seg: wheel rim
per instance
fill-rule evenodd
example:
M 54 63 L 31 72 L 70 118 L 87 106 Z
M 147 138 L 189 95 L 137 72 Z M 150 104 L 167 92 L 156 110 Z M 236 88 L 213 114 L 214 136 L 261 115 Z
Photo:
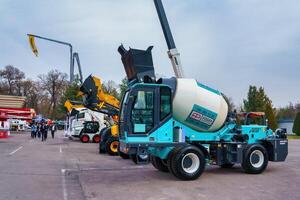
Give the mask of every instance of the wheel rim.
M 115 153 L 118 151 L 118 147 L 119 143 L 118 141 L 113 141 L 110 146 L 111 151 Z
M 84 142 L 88 142 L 89 139 L 88 136 L 83 136 L 82 141 Z
M 255 168 L 259 168 L 263 165 L 264 161 L 264 157 L 263 153 L 259 150 L 254 150 L 250 155 L 250 161 L 251 165 Z
M 100 137 L 98 136 L 94 136 L 94 140 L 97 144 L 100 140 Z
M 183 157 L 181 165 L 182 165 L 182 169 L 187 173 L 194 173 L 199 169 L 200 165 L 200 160 L 198 156 L 194 153 L 189 153 L 187 154 Z

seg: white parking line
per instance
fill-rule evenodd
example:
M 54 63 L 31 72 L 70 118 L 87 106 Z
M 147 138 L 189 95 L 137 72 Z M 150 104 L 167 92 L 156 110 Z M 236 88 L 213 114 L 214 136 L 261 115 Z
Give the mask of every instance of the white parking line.
M 11 155 L 12 155 L 24 147 L 22 146 L 19 147 L 15 150 L 8 154 Z
M 66 187 L 66 183 L 65 176 L 66 169 L 61 169 L 62 177 L 62 184 L 63 194 L 63 198 L 64 200 L 68 200 L 68 195 Z
M 62 147 L 60 145 L 60 150 L 59 150 L 61 154 L 62 152 Z

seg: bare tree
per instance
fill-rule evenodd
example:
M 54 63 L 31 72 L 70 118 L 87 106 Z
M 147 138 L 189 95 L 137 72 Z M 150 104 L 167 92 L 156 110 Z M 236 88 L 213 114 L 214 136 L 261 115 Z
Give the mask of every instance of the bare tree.
M 25 77 L 25 74 L 17 68 L 11 65 L 7 65 L 3 70 L 0 70 L 0 76 L 3 81 L 7 84 L 8 88 L 8 94 L 13 95 L 21 95 L 21 85 L 22 81 Z
M 119 97 L 118 86 L 114 81 L 110 80 L 106 81 L 102 84 L 102 87 L 104 92 L 117 98 Z
M 66 88 L 68 83 L 67 80 L 67 74 L 65 73 L 60 72 L 57 70 L 52 70 L 45 75 L 39 75 L 40 83 L 41 88 L 44 90 L 44 94 L 48 96 L 50 101 L 49 106 L 49 110 L 48 112 L 52 118 L 54 117 L 55 113 L 54 113 L 61 97 Z

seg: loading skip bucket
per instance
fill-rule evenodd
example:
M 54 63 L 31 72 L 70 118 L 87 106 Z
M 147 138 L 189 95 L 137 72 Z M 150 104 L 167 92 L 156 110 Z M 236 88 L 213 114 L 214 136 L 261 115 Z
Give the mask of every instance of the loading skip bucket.
M 0 130 L 0 139 L 4 138 L 8 138 L 9 132 L 10 131 L 6 131 Z

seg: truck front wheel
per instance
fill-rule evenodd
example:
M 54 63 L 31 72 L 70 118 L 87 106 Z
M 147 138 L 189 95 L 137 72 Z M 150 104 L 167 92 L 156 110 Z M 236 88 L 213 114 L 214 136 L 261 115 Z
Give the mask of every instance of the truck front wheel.
M 244 158 L 242 164 L 242 166 L 246 173 L 253 174 L 258 174 L 263 172 L 266 168 L 268 164 L 268 155 L 266 150 L 262 145 L 258 144 L 254 144 L 247 147 L 244 152 Z
M 191 145 L 186 145 L 188 146 L 184 146 L 177 151 L 176 150 L 172 156 L 170 156 L 170 167 L 172 168 L 171 172 L 177 177 L 180 179 L 185 180 L 194 180 L 201 176 L 205 168 L 206 163 L 204 154 L 200 149 L 195 146 Z

